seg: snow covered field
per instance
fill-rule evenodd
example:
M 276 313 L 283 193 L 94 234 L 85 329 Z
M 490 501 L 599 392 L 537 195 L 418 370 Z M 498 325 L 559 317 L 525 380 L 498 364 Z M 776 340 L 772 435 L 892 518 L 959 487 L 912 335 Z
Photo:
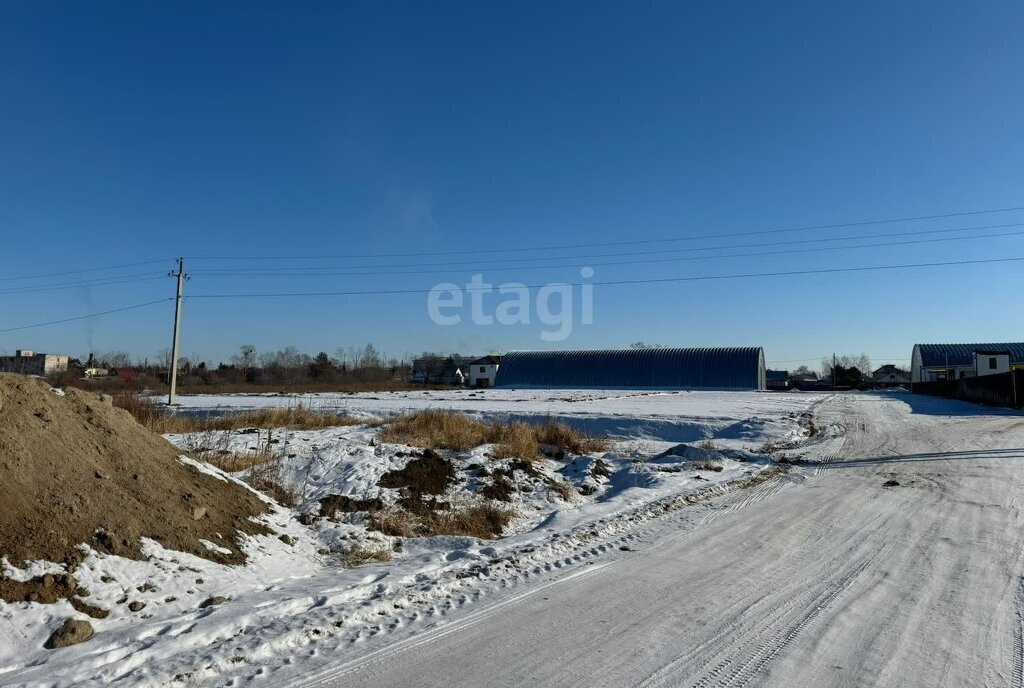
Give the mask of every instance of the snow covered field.
M 351 416 L 372 418 L 430 408 L 460 411 L 495 418 L 541 422 L 552 417 L 593 435 L 676 442 L 692 442 L 710 437 L 726 440 L 775 441 L 791 430 L 786 424 L 786 414 L 803 412 L 823 396 L 802 392 L 775 394 L 734 392 L 636 391 L 624 390 L 467 390 L 392 392 L 365 394 L 302 394 L 190 395 L 179 398 L 184 413 L 219 413 L 273 407 L 293 407 L 301 405 L 313 410 L 334 411 Z
M 461 410 L 486 418 L 565 422 L 592 434 L 616 438 L 607 453 L 535 461 L 532 471 L 514 470 L 512 461 L 486 457 L 487 447 L 448 455 L 461 477 L 442 497 L 453 504 L 478 499 L 480 467 L 507 470 L 514 488 L 507 504 L 518 514 L 500 539 L 491 541 L 462 537 L 394 538 L 368 528 L 364 514 L 314 519 L 320 500 L 332 494 L 393 504 L 399 493 L 378 487 L 382 475 L 405 465 L 417 451 L 376 441 L 378 429 L 363 425 L 308 431 L 277 431 L 274 436 L 283 482 L 302 496 L 295 509 L 276 506 L 267 520 L 274 534 L 249 538 L 244 544 L 250 562 L 234 569 L 147 543 L 146 563 L 92 552 L 75 577 L 89 590 L 88 603 L 111 611 L 107 618 L 93 621 L 98 635 L 84 644 L 57 651 L 42 650 L 42 642 L 59 619 L 77 615 L 68 604 L 0 603 L 0 685 L 238 685 L 261 678 L 276 681 L 325 663 L 357 658 L 404 629 L 433 626 L 472 601 L 507 596 L 556 572 L 594 570 L 632 550 L 632 544 L 672 526 L 672 516 L 714 496 L 747 490 L 771 493 L 786 484 L 765 454 L 800 456 L 806 450 L 808 410 L 824 397 L 806 394 L 560 391 L 556 392 L 491 390 L 347 395 L 258 395 L 182 397 L 186 412 L 220 412 L 301 403 L 315 410 L 334 409 L 369 419 L 425 408 Z M 184 435 L 168 437 L 186 451 L 213 444 L 227 452 L 257 447 L 260 435 L 235 431 L 220 436 Z M 346 568 L 346 554 L 354 548 L 387 551 L 392 561 Z M 6 570 L 19 577 L 42 573 L 42 563 L 31 571 Z M 213 598 L 225 598 L 222 604 L 200 605 Z M 818 436 L 817 445 L 837 441 Z

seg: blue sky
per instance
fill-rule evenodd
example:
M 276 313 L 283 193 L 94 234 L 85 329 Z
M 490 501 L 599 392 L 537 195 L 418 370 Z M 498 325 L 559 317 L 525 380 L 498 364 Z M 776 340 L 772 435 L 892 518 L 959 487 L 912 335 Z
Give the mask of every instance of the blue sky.
M 1024 212 L 689 242 L 691 236 L 1024 206 L 1024 52 L 1021 3 L 558 3 L 206 3 L 22 2 L 0 7 L 0 329 L 117 308 L 171 296 L 173 257 L 188 256 L 188 294 L 422 290 L 447 281 L 463 284 L 478 272 L 489 282 L 580 282 L 579 267 L 620 253 L 679 249 L 1024 222 Z M 186 300 L 182 350 L 216 362 L 246 342 L 265 350 L 292 344 L 311 353 L 370 342 L 386 352 L 624 346 L 637 339 L 669 345 L 763 345 L 770 361 L 789 368 L 832 352 L 868 352 L 877 362 L 909 356 L 913 342 L 1019 340 L 1024 265 L 1007 263 L 911 270 L 594 287 L 594 324 L 577 324 L 562 343 L 541 340 L 541 324 L 439 326 L 429 320 L 426 294 Z M 1024 256 L 1024 235 L 910 245 L 596 267 L 593 282 Z M 41 328 L 0 334 L 0 351 L 21 347 L 83 355 L 91 348 L 152 356 L 170 343 L 171 304 Z M 663 239 L 683 241 L 635 246 L 467 255 L 468 251 Z M 100 279 L 136 281 L 33 292 L 3 291 Z M 393 274 L 315 276 L 316 267 L 365 272 L 394 263 L 424 266 L 379 269 Z M 569 267 L 505 271 L 509 257 Z M 240 269 L 279 269 L 284 275 L 213 274 Z M 1023 226 L 935 236 L 967 236 L 1024 230 Z M 74 271 L 153 260 L 157 263 L 84 273 Z

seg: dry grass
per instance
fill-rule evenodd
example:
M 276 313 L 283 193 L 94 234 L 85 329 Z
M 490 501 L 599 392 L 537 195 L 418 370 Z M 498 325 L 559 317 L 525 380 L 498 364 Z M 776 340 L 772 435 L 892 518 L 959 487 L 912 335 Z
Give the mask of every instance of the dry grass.
M 540 457 L 540 451 L 537 439 L 537 427 L 521 422 L 514 422 L 509 424 L 494 424 L 490 426 L 490 436 L 488 440 L 496 446 L 492 454 L 495 459 L 518 458 L 530 460 Z
M 367 425 L 381 425 L 384 421 L 372 419 L 368 420 L 339 415 L 336 411 L 314 410 L 300 404 L 292 407 L 271 408 L 212 416 L 169 414 L 161 413 L 160 407 L 150 399 L 128 392 L 124 392 L 114 397 L 114 404 L 130 413 L 142 424 L 151 430 L 160 434 L 172 434 L 207 432 L 255 428 L 290 428 L 306 430 L 340 426 Z
M 706 452 L 713 452 L 718 450 L 712 440 L 706 438 L 699 446 L 699 448 Z
M 239 478 L 255 489 L 268 495 L 282 505 L 294 506 L 298 503 L 300 495 L 295 491 L 285 486 L 280 479 L 280 472 L 283 458 L 281 454 L 273 450 L 269 433 L 266 442 L 257 441 L 256 448 L 242 451 L 231 448 L 232 433 L 228 431 L 216 431 L 196 434 L 187 438 L 182 448 L 184 452 L 196 459 L 208 463 L 225 472 L 234 473 L 245 472 Z
M 474 420 L 463 414 L 448 411 L 428 409 L 420 412 L 400 416 L 394 419 L 381 431 L 379 439 L 384 442 L 403 444 L 431 449 L 445 449 L 459 451 L 467 451 L 486 442 L 487 426 L 479 421 Z
M 497 506 L 487 502 L 481 501 L 442 511 L 429 511 L 421 514 L 417 514 L 398 508 L 371 515 L 369 523 L 371 527 L 387 535 L 402 537 L 425 537 L 439 535 L 475 537 L 481 539 L 491 539 L 501 536 L 505 527 L 516 515 L 513 510 Z
M 579 455 L 607 451 L 610 443 L 604 438 L 594 438 L 585 435 L 567 425 L 550 421 L 536 430 L 537 443 L 550 446 L 560 451 Z
M 571 484 L 563 480 L 553 479 L 548 484 L 549 488 L 554 492 L 559 495 L 563 501 L 569 502 L 573 502 L 577 501 L 578 495 L 577 491 L 573 488 Z
M 353 568 L 369 562 L 386 562 L 390 561 L 392 557 L 392 553 L 390 549 L 382 546 L 374 547 L 366 547 L 359 545 L 355 545 L 345 552 L 344 563 L 347 568 Z
M 695 462 L 693 465 L 695 469 L 716 472 L 723 472 L 723 465 L 707 460 Z
M 377 530 L 386 535 L 397 537 L 415 537 L 420 523 L 419 518 L 410 512 L 399 508 L 394 508 L 372 514 L 369 523 L 370 527 Z
M 266 494 L 283 506 L 295 506 L 299 504 L 301 496 L 298 491 L 284 485 L 280 477 L 281 457 L 277 456 L 263 463 L 256 465 L 249 469 L 241 479 L 255 489 Z
M 567 425 L 551 422 L 539 426 L 521 422 L 503 423 L 498 422 L 488 423 L 473 419 L 464 414 L 445 410 L 426 410 L 394 418 L 380 434 L 380 441 L 427 448 L 466 451 L 483 444 L 495 444 L 494 458 L 516 458 L 534 460 L 542 457 L 541 446 L 550 447 L 556 452 L 578 454 L 605 451 L 608 447 L 607 440 L 588 437 Z

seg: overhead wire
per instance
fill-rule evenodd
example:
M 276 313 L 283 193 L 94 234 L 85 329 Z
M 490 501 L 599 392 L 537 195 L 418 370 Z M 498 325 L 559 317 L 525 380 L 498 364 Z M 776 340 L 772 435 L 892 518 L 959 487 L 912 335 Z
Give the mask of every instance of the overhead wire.
M 586 261 L 586 267 L 621 266 L 735 258 L 820 252 L 840 250 L 911 245 L 989 238 L 1019 236 L 1024 235 L 1023 231 L 974 235 L 963 237 L 951 237 L 875 243 L 842 246 L 739 253 L 705 256 L 689 256 L 623 261 Z M 296 276 L 311 277 L 360 277 L 382 275 L 447 274 L 453 272 L 452 268 L 426 270 L 376 270 L 333 272 L 319 272 L 311 274 L 304 272 L 246 272 L 242 273 L 222 272 L 199 272 L 208 277 L 292 277 Z M 555 269 L 584 267 L 579 262 L 544 265 L 508 266 L 492 268 L 496 271 Z M 492 269 L 482 266 L 472 265 L 473 271 Z
M 166 259 L 153 259 L 155 260 L 140 261 L 110 266 L 98 267 L 73 270 L 65 270 L 47 273 L 39 273 L 31 275 L 0 277 L 0 281 L 12 281 L 38 279 L 49 277 L 69 275 L 111 270 L 159 263 L 168 262 Z
M 118 308 L 65 318 L 61 319 L 26 325 L 4 328 L 0 328 L 0 333 L 12 332 L 46 326 L 64 323 L 117 313 L 143 308 L 149 306 L 174 300 L 173 296 Z
M 1007 263 L 1024 261 L 1024 257 L 1003 258 L 872 266 L 859 266 L 855 267 L 714 275 L 620 280 L 585 282 L 564 285 L 573 287 L 594 286 L 609 286 L 707 281 L 767 277 L 794 276 L 908 269 L 985 264 Z M 248 293 L 195 294 L 187 295 L 189 299 L 312 297 L 405 294 L 422 294 L 434 292 L 436 288 L 425 289 L 365 290 L 310 292 Z M 516 285 L 528 289 L 537 289 L 551 285 L 535 284 L 533 285 Z M 475 289 L 468 284 L 465 291 L 488 291 L 491 289 Z
M 568 244 L 452 251 L 391 253 L 328 255 L 249 255 L 185 256 L 190 260 L 271 260 L 346 258 L 385 258 L 488 254 L 546 250 L 565 250 L 583 248 L 610 247 L 691 241 L 707 239 L 762 235 L 898 223 L 1022 211 L 1024 206 L 963 211 L 949 213 L 880 219 L 838 223 L 724 233 L 712 233 L 700 235 L 607 242 L 576 243 Z

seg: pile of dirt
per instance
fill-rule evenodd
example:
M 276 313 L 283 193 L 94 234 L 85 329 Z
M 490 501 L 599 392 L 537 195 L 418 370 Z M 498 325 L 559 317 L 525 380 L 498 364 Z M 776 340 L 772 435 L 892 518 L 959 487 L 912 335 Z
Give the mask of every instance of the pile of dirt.
M 141 558 L 140 537 L 152 538 L 163 546 L 227 564 L 241 564 L 246 559 L 235 541 L 239 533 L 255 534 L 268 532 L 249 518 L 265 512 L 267 506 L 250 490 L 201 472 L 179 461 L 179 450 L 135 421 L 129 413 L 113 406 L 109 398 L 70 388 L 63 393 L 51 389 L 44 381 L 13 374 L 0 374 L 0 555 L 16 566 L 38 559 L 66 563 L 72 572 L 83 556 L 76 546 L 83 542 L 98 550 L 133 558 Z M 204 545 L 204 539 L 218 549 Z

